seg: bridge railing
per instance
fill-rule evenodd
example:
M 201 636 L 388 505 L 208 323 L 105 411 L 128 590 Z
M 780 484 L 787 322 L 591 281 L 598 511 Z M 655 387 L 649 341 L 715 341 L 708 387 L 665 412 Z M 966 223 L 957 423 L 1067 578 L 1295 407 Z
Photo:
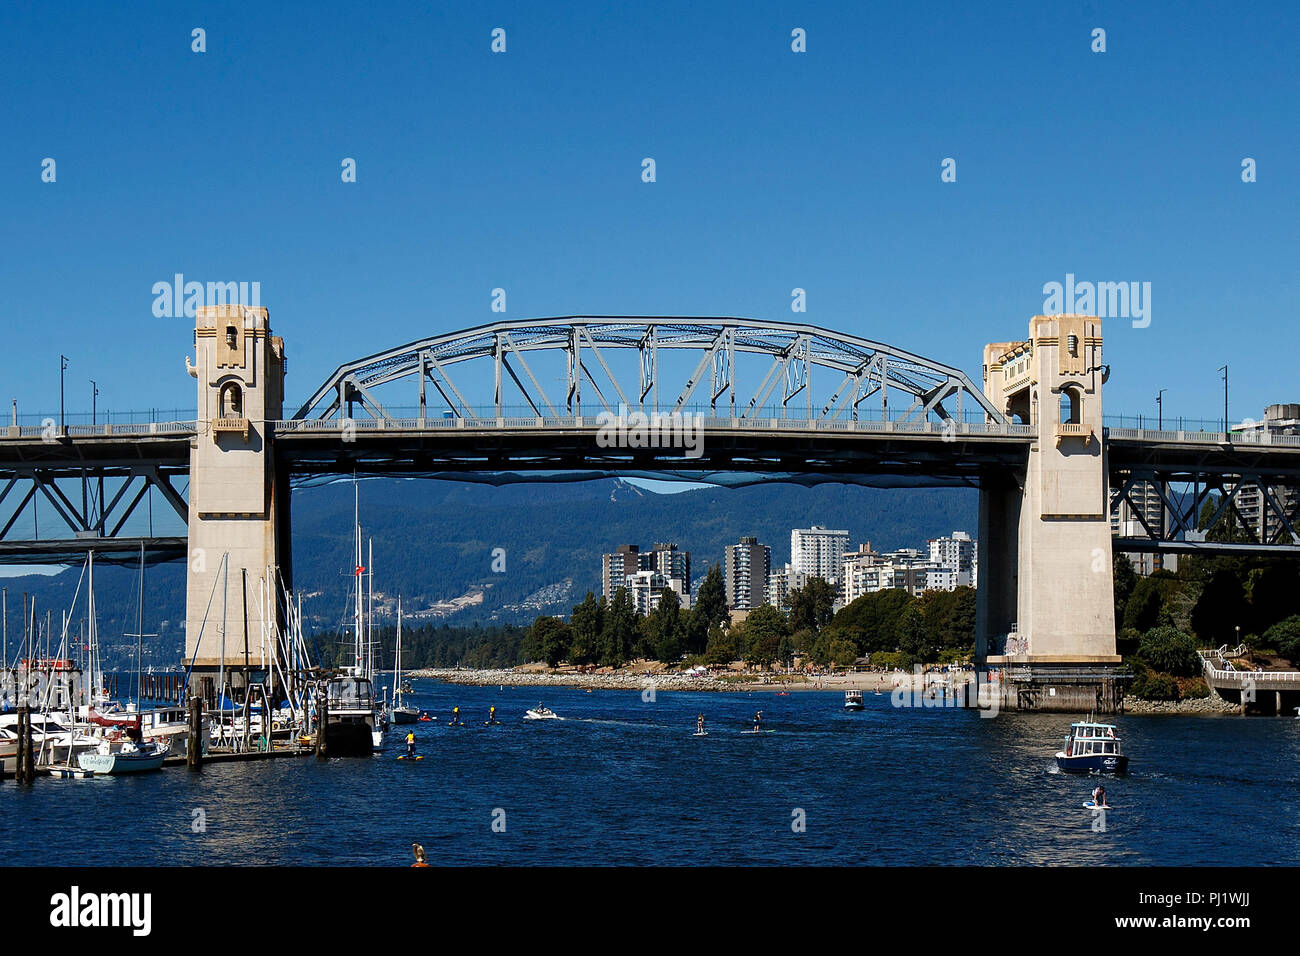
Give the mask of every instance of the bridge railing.
M 1105 434 L 1109 439 L 1138 441 L 1146 443 L 1210 444 L 1215 445 L 1251 446 L 1300 447 L 1300 435 L 1284 435 L 1265 432 L 1247 434 L 1198 431 L 1179 431 L 1130 428 L 1106 427 Z
M 56 424 L 0 426 L 0 440 L 58 440 L 62 437 L 77 438 L 102 437 L 134 437 L 155 436 L 170 437 L 194 435 L 198 431 L 195 421 L 178 422 L 147 422 L 86 425 L 77 424 L 67 425 L 61 428 Z
M 275 434 L 327 434 L 341 432 L 490 430 L 579 428 L 596 430 L 610 421 L 597 415 L 578 416 L 482 417 L 473 419 L 448 417 L 376 419 L 372 418 L 279 420 L 271 423 Z M 900 422 L 816 420 L 769 418 L 714 418 L 693 416 L 688 424 L 713 431 L 728 430 L 805 431 L 865 434 L 890 434 L 1034 438 L 1037 434 L 1037 426 L 1016 424 L 978 423 Z M 664 413 L 662 426 L 668 428 L 673 420 Z
M 1203 663 L 1203 668 L 1207 677 L 1222 681 L 1236 680 L 1241 681 L 1249 680 L 1267 682 L 1295 683 L 1300 685 L 1300 671 L 1268 671 L 1256 670 L 1246 671 L 1226 666 L 1226 645 L 1216 650 L 1208 651 L 1204 650 L 1198 651 Z M 1215 667 L 1215 658 L 1221 663 L 1225 667 Z M 1239 653 L 1243 648 L 1239 646 L 1233 653 Z

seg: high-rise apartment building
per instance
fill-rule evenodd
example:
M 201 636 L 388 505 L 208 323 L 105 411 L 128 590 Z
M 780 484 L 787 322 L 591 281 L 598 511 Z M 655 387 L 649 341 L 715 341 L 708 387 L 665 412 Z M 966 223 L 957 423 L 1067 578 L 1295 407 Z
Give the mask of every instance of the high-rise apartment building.
M 770 548 L 757 542 L 757 537 L 742 537 L 737 544 L 725 548 L 724 583 L 728 608 L 747 610 L 763 604 L 770 570 Z
M 809 577 L 820 577 L 832 584 L 838 584 L 843 556 L 849 549 L 849 532 L 845 530 L 829 530 L 822 526 L 815 525 L 807 529 L 792 529 L 791 534 L 791 559 L 790 566 L 794 571 Z

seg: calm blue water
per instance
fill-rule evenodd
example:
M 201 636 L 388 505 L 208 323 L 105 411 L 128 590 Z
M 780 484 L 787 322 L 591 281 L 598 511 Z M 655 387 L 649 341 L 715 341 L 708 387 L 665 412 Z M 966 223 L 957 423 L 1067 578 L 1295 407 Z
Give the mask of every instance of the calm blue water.
M 284 759 L 254 764 L 213 764 L 196 775 L 179 768 L 137 777 L 39 781 L 29 789 L 0 783 L 0 859 L 6 864 L 258 864 L 407 865 L 412 841 L 424 843 L 434 864 L 1210 864 L 1300 864 L 1300 720 L 1260 718 L 1125 717 L 1118 720 L 1132 762 L 1129 776 L 1105 781 L 1112 810 L 1101 833 L 1082 806 L 1096 780 L 1059 774 L 1052 761 L 1070 717 L 1010 714 L 982 720 L 974 711 L 893 709 L 887 696 L 866 695 L 866 712 L 845 714 L 840 693 L 753 694 L 661 693 L 649 704 L 636 692 L 522 688 L 472 688 L 416 681 L 417 703 L 445 720 L 458 703 L 472 726 L 414 725 L 422 762 L 396 761 L 405 729 L 392 731 L 390 752 L 369 760 Z M 521 714 L 541 698 L 566 721 L 525 722 Z M 775 734 L 742 735 L 758 707 Z M 692 738 L 695 713 L 705 712 L 711 736 Z M 505 724 L 491 728 L 480 725 L 494 702 Z M 806 833 L 791 830 L 796 807 L 806 812 Z M 206 813 L 206 833 L 191 832 L 196 808 Z M 490 827 L 497 807 L 505 811 L 505 833 Z

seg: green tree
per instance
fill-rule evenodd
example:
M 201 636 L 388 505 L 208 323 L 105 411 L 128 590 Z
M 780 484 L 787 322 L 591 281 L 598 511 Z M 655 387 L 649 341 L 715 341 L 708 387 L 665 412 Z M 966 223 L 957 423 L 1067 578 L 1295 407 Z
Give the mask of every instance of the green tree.
M 1140 579 L 1134 588 L 1125 608 L 1122 623 L 1122 628 L 1131 628 L 1143 632 L 1162 624 L 1171 623 L 1171 616 L 1168 604 L 1169 596 L 1178 583 L 1173 574 L 1166 570 L 1160 570 L 1150 576 Z
M 933 590 L 924 592 L 918 600 L 919 606 L 925 625 L 928 645 L 936 650 L 947 649 L 966 651 L 973 648 L 975 633 L 976 611 L 976 593 L 973 588 L 962 586 L 950 591 Z
M 743 657 L 743 651 L 737 639 L 739 635 L 739 630 L 716 625 L 710 629 L 708 641 L 704 655 L 705 663 L 712 665 L 724 665 Z
M 637 616 L 627 589 L 621 586 L 616 591 L 604 615 L 601 638 L 601 651 L 599 662 L 601 666 L 621 667 L 630 659 L 637 636 L 638 628 Z
M 1138 580 L 1131 561 L 1126 554 L 1119 552 L 1114 554 L 1113 565 L 1113 580 L 1115 619 L 1118 625 L 1122 626 L 1126 607 Z
M 745 621 L 743 630 L 745 658 L 748 663 L 764 666 L 770 665 L 777 657 L 782 637 L 788 637 L 790 633 L 789 624 L 785 616 L 772 605 L 764 604 L 750 612 Z
M 1262 634 L 1274 625 L 1300 613 L 1300 564 L 1292 560 L 1274 560 L 1249 571 L 1247 579 L 1248 596 L 1251 609 L 1251 621 L 1250 630 Z
M 814 577 L 808 580 L 803 587 L 792 590 L 787 594 L 784 602 L 789 611 L 790 623 L 793 630 L 797 631 L 807 629 L 817 632 L 834 618 L 834 604 L 837 598 L 837 591 L 824 578 Z
M 1236 570 L 1224 567 L 1215 572 L 1205 587 L 1191 613 L 1191 625 L 1198 638 L 1207 645 L 1236 644 L 1237 627 L 1244 626 L 1248 629 L 1250 622 L 1250 609 L 1246 601 L 1242 580 Z
M 576 664 L 589 664 L 597 662 L 601 655 L 602 637 L 606 610 L 604 598 L 597 601 L 593 593 L 588 591 L 583 602 L 573 608 L 570 621 L 573 642 L 567 659 Z
M 1263 640 L 1266 645 L 1276 648 L 1279 654 L 1288 660 L 1294 665 L 1300 666 L 1300 614 L 1286 619 L 1275 624 L 1267 630 L 1263 636 Z
M 929 639 L 924 618 L 918 603 L 914 602 L 906 607 L 898 619 L 895 630 L 895 642 L 897 649 L 914 656 L 925 662 L 933 658 L 935 650 Z
M 779 640 L 776 655 L 777 661 L 784 666 L 788 667 L 792 665 L 795 654 L 795 644 L 790 636 L 782 636 Z
M 687 625 L 687 652 L 693 654 L 702 652 L 706 646 L 710 630 L 713 626 L 724 624 L 729 618 L 724 581 L 720 565 L 715 563 L 711 566 L 697 590 L 694 604 L 689 614 Z
M 571 630 L 567 624 L 558 618 L 547 616 L 539 616 L 532 626 L 532 638 L 542 657 L 550 667 L 554 668 L 564 659 L 572 644 Z
M 670 588 L 665 588 L 661 591 L 658 605 L 650 614 L 648 620 L 649 636 L 656 659 L 667 664 L 676 663 L 683 653 L 683 616 L 680 610 L 680 600 L 676 592 Z
M 1197 642 L 1193 636 L 1171 626 L 1160 626 L 1145 632 L 1139 644 L 1138 657 L 1154 671 L 1175 676 L 1193 676 L 1201 672 L 1201 665 L 1197 650 Z
M 916 600 L 906 591 L 901 589 L 889 589 L 866 594 L 847 605 L 833 618 L 833 624 L 861 635 L 860 651 L 893 651 L 897 646 L 896 632 L 898 620 L 905 609 Z

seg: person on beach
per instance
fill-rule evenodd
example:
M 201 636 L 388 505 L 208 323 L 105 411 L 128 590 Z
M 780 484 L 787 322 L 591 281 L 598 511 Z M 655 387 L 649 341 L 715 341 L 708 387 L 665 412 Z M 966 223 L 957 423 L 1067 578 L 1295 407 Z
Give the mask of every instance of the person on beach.
M 429 867 L 426 857 L 426 852 L 421 844 L 415 843 L 412 846 L 415 861 L 411 867 Z
M 406 755 L 409 758 L 414 758 L 415 754 L 415 738 L 413 732 L 408 732 L 406 739 L 407 752 Z

